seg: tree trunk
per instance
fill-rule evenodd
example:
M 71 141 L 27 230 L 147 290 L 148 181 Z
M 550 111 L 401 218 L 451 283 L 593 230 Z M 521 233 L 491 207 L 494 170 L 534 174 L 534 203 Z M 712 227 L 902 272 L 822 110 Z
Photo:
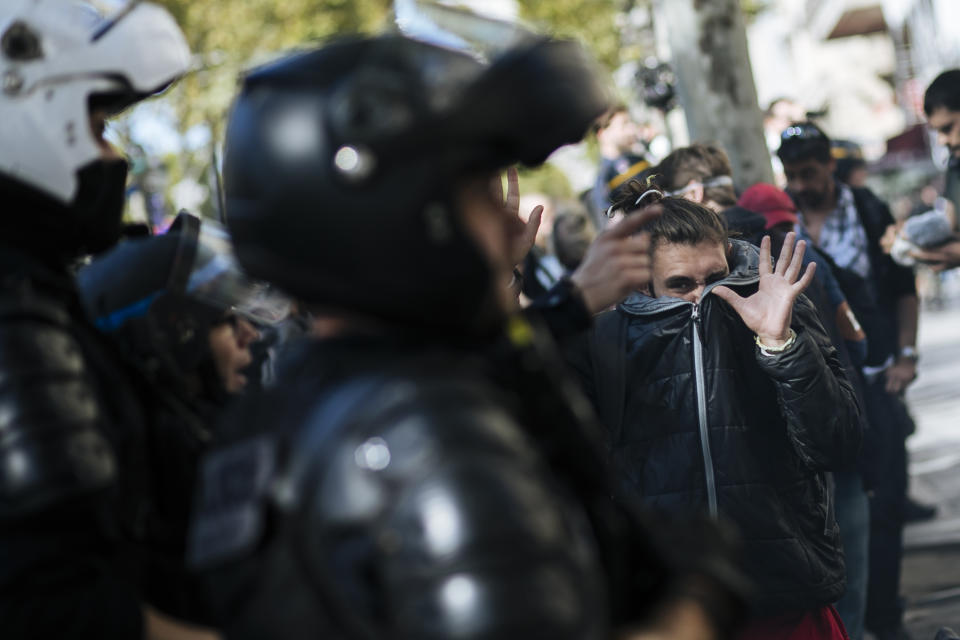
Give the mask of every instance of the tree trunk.
M 763 133 L 761 112 L 759 108 L 747 46 L 744 22 L 737 0 L 658 0 L 656 4 L 657 18 L 663 21 L 668 36 L 673 66 L 677 76 L 678 95 L 686 117 L 691 140 L 703 142 L 714 141 L 720 143 L 730 157 L 735 182 L 741 189 L 758 182 L 774 182 L 771 164 Z

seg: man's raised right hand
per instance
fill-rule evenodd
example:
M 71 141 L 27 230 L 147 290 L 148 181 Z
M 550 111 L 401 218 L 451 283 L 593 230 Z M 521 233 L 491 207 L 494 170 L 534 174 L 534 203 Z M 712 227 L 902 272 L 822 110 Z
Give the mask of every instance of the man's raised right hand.
M 628 215 L 616 225 L 601 232 L 590 246 L 580 265 L 571 276 L 571 280 L 579 290 L 590 313 L 598 313 L 619 302 L 632 293 L 647 287 L 651 279 L 651 259 L 649 234 L 637 231 L 660 215 L 662 210 L 659 204 L 653 204 Z

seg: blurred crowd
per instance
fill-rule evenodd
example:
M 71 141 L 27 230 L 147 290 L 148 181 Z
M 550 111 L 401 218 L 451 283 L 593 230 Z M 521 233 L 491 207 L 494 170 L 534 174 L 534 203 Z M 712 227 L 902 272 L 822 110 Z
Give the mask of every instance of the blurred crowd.
M 397 4 L 399 32 L 348 37 L 283 56 L 242 76 L 229 118 L 223 162 L 225 221 L 180 213 L 164 233 L 122 224 L 127 162 L 103 137 L 109 119 L 179 80 L 192 64 L 185 38 L 169 13 L 148 1 L 111 4 L 34 0 L 0 6 L 0 189 L 7 203 L 0 225 L 0 627 L 4 638 L 358 638 L 907 639 L 900 589 L 904 523 L 933 516 L 936 508 L 909 500 L 906 439 L 915 429 L 904 393 L 917 376 L 917 266 L 929 276 L 960 266 L 960 239 L 954 205 L 934 183 L 896 213 L 864 184 L 867 166 L 857 144 L 833 137 L 787 98 L 772 103 L 764 124 L 779 184 L 741 184 L 723 147 L 707 140 L 671 150 L 610 96 L 605 75 L 580 45 L 438 5 Z M 563 202 L 520 192 L 516 165 L 537 166 L 559 147 L 594 135 L 601 156 L 593 188 Z M 923 110 L 940 140 L 960 163 L 960 70 L 948 70 L 927 87 Z

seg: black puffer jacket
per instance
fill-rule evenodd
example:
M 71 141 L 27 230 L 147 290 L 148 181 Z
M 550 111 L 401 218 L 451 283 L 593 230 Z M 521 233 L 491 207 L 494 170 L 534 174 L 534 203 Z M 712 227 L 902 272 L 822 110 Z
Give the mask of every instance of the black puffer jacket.
M 746 568 L 758 588 L 758 615 L 808 609 L 837 600 L 844 592 L 844 565 L 831 497 L 823 472 L 845 466 L 857 455 L 862 431 L 856 400 L 833 349 L 810 303 L 802 296 L 795 306 L 792 325 L 798 336 L 796 346 L 781 355 L 761 355 L 750 332 L 729 305 L 710 293 L 710 285 L 698 306 L 676 298 L 653 298 L 637 294 L 600 318 L 586 339 L 569 351 L 569 360 L 580 375 L 608 430 L 610 453 L 622 479 L 619 487 L 625 500 L 639 497 L 647 506 L 672 512 L 709 511 L 735 522 L 744 540 Z M 754 246 L 735 240 L 730 255 L 731 274 L 721 282 L 744 296 L 756 291 L 758 255 Z

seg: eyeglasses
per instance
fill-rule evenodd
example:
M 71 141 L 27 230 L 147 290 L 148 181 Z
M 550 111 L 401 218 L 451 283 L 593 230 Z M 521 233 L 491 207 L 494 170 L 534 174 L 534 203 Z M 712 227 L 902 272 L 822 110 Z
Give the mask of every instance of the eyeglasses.
M 641 194 L 636 200 L 630 211 L 640 208 L 642 203 L 646 200 L 650 200 L 642 205 L 643 206 L 648 206 L 656 203 L 663 199 L 664 195 L 660 190 L 654 189 L 648 189 Z M 622 211 L 622 205 L 613 204 L 606 211 L 606 217 L 613 218 L 616 214 L 618 212 Z
M 698 188 L 704 189 L 723 186 L 733 186 L 734 182 L 731 176 L 723 175 L 715 176 L 700 182 L 693 182 L 682 188 L 674 191 L 668 192 L 665 195 L 672 197 L 679 197 Z
M 786 141 L 796 139 L 800 140 L 821 139 L 826 139 L 826 136 L 819 128 L 812 124 L 795 124 L 786 128 L 781 134 L 781 141 Z

